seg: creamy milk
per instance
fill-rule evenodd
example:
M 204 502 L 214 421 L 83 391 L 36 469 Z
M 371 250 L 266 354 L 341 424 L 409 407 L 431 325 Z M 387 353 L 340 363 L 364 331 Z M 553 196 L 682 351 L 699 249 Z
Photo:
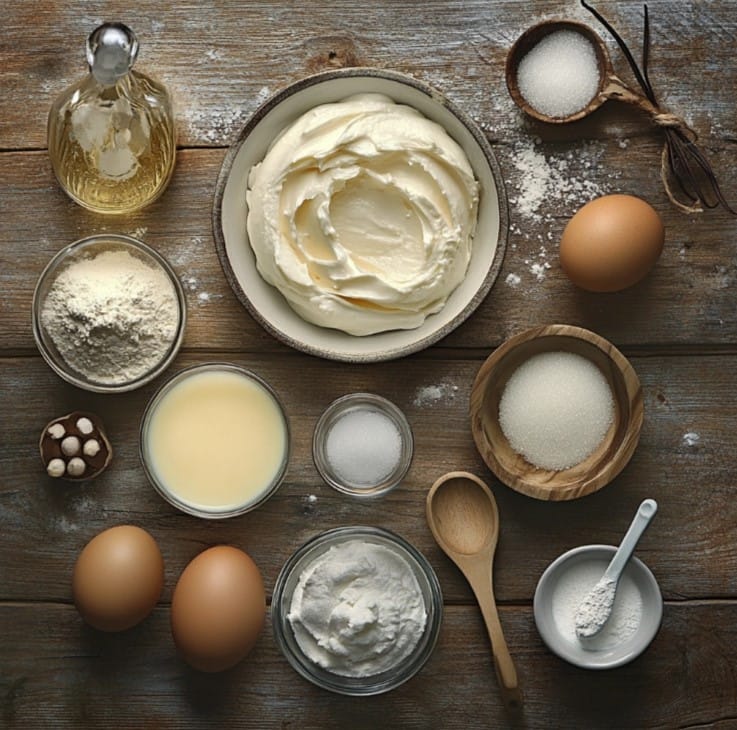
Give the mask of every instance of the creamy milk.
M 187 376 L 169 390 L 154 407 L 144 436 L 150 469 L 164 488 L 181 501 L 196 508 L 214 512 L 227 511 L 255 502 L 267 491 L 280 471 L 287 449 L 287 425 L 279 405 L 270 392 L 260 383 L 239 372 L 224 370 L 203 370 Z

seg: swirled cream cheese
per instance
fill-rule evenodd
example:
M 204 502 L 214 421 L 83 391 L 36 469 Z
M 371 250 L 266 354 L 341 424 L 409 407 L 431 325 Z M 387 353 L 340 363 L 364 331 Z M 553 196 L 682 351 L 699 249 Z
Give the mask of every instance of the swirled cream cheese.
M 479 187 L 464 151 L 440 125 L 421 115 L 417 110 L 378 94 L 362 94 L 311 109 L 283 131 L 249 175 L 247 195 L 247 231 L 261 277 L 279 290 L 302 319 L 321 326 L 336 328 L 354 335 L 366 335 L 393 329 L 411 329 L 420 326 L 428 315 L 440 310 L 463 279 L 469 263 L 477 218 Z
M 422 591 L 410 566 L 404 558 L 389 547 L 356 539 L 332 547 L 307 567 L 301 575 L 294 591 L 288 616 L 296 639 L 303 652 L 316 664 L 338 675 L 352 677 L 372 676 L 395 666 L 410 654 L 423 634 L 427 618 Z

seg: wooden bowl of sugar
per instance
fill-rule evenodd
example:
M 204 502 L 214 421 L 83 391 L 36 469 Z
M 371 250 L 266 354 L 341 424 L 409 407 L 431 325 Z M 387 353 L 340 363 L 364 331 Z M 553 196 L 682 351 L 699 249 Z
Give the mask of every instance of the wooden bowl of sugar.
M 511 488 L 536 499 L 558 501 L 575 499 L 597 491 L 614 479 L 628 463 L 638 443 L 643 419 L 643 398 L 640 382 L 630 363 L 614 345 L 595 333 L 575 326 L 555 324 L 530 329 L 509 339 L 493 352 L 482 365 L 473 384 L 470 401 L 471 428 L 477 449 L 487 465 L 499 480 Z

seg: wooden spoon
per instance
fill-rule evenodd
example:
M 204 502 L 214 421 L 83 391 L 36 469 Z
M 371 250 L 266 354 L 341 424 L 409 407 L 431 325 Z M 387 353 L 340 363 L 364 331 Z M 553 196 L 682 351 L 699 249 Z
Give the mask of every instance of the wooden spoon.
M 515 667 L 505 641 L 499 619 L 493 591 L 493 561 L 498 538 L 499 526 L 498 510 L 492 493 L 482 480 L 470 473 L 458 471 L 448 473 L 436 481 L 428 493 L 426 503 L 426 515 L 431 532 L 440 547 L 462 572 L 473 590 L 482 612 L 491 643 L 496 672 L 505 705 L 510 711 L 520 709 L 522 699 Z

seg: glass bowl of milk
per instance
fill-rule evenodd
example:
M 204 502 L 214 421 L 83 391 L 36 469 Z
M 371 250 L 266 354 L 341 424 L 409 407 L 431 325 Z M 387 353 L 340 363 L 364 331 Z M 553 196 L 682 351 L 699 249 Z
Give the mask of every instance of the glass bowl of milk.
M 147 476 L 158 493 L 173 506 L 188 514 L 209 519 L 220 519 L 240 515 L 258 507 L 274 493 L 284 478 L 289 460 L 290 436 L 288 420 L 283 406 L 271 386 L 256 374 L 242 367 L 225 363 L 207 363 L 186 368 L 169 379 L 152 397 L 145 410 L 140 430 L 140 454 Z

